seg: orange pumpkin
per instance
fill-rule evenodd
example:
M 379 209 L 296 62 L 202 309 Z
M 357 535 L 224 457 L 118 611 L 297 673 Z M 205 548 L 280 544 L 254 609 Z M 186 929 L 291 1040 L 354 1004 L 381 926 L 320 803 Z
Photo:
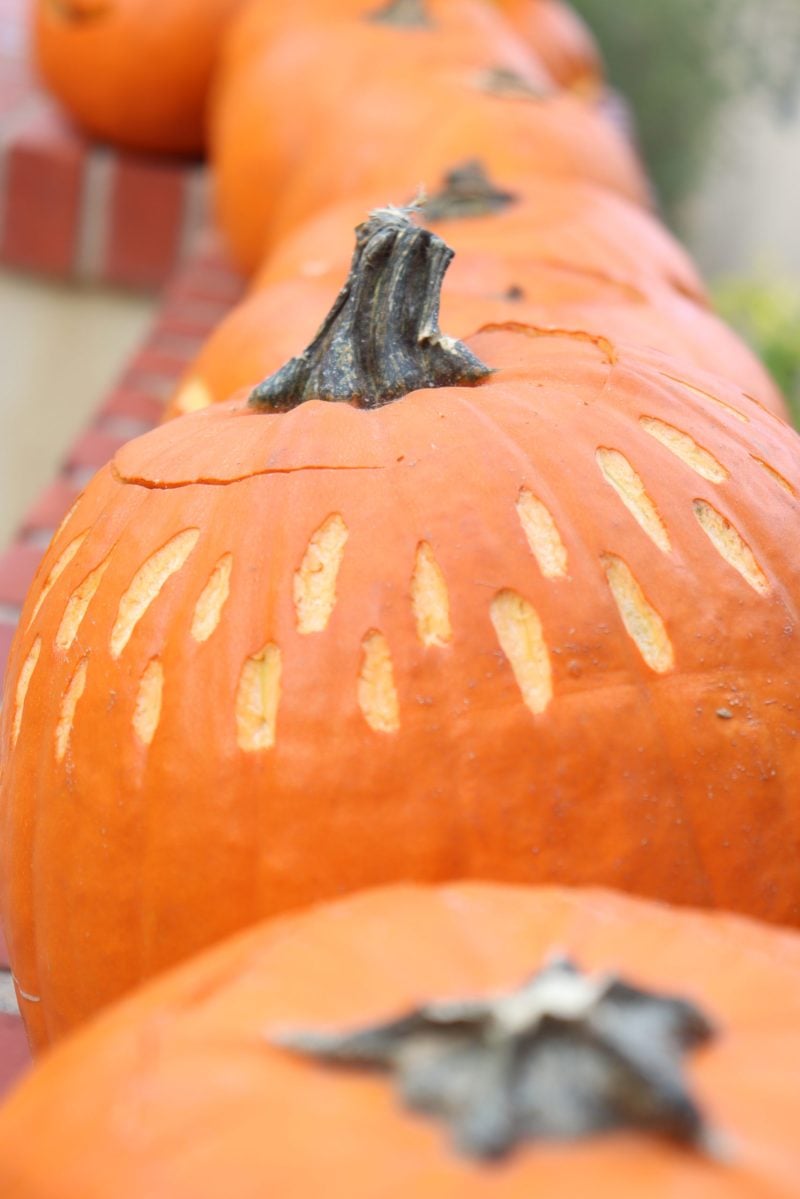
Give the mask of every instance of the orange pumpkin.
M 482 296 L 447 287 L 442 300 L 443 323 L 455 335 L 464 338 L 490 324 L 523 324 L 555 328 L 652 347 L 732 382 L 736 388 L 784 419 L 790 419 L 785 401 L 763 365 L 730 328 L 705 308 L 665 287 L 652 284 L 640 291 L 593 276 L 581 276 L 563 268 L 546 265 L 526 271 L 527 290 L 510 299 L 492 293 Z M 321 277 L 286 279 L 261 288 L 236 306 L 214 331 L 178 385 L 165 409 L 164 420 L 227 400 L 245 387 L 249 392 L 266 375 L 278 369 L 289 357 L 302 351 L 315 333 L 339 290 L 331 274 Z
M 371 208 L 412 183 L 437 180 L 453 161 L 480 155 L 492 172 L 589 179 L 642 203 L 648 200 L 647 185 L 634 152 L 599 113 L 570 95 L 553 91 L 540 67 L 508 33 L 502 20 L 494 34 L 486 26 L 487 6 L 479 23 L 454 0 L 426 0 L 427 23 L 412 26 L 375 23 L 373 5 L 365 5 L 364 17 L 292 27 L 270 40 L 260 26 L 269 22 L 261 5 L 245 11 L 229 37 L 212 108 L 212 146 L 218 216 L 240 267 L 251 273 L 268 247 L 326 204 L 364 192 Z
M 635 293 L 653 282 L 669 287 L 705 305 L 708 293 L 687 251 L 653 215 L 616 194 L 585 179 L 558 180 L 528 175 L 487 172 L 485 164 L 477 160 L 449 166 L 440 185 L 421 206 L 417 219 L 432 228 L 457 251 L 448 279 L 448 288 L 484 296 L 505 294 L 511 288 L 530 291 L 528 273 L 532 271 L 538 285 L 543 267 L 560 268 L 578 278 L 566 294 L 560 284 L 559 295 L 579 300 L 595 279 Z M 348 263 L 351 231 L 370 207 L 370 193 L 363 193 L 326 206 L 274 246 L 261 264 L 253 286 L 301 276 L 318 279 L 328 276 L 343 277 Z M 401 183 L 391 194 L 413 200 Z
M 800 947 L 797 936 L 727 915 L 675 910 L 607 892 L 516 888 L 475 884 L 432 889 L 408 886 L 370 892 L 252 929 L 153 983 L 53 1051 L 17 1089 L 0 1113 L 0 1189 L 15 1199 L 142 1199 L 215 1199 L 291 1195 L 300 1199 L 401 1199 L 496 1199 L 551 1194 L 570 1199 L 636 1199 L 678 1195 L 690 1199 L 795 1199 L 800 1168 L 797 1114 L 800 1096 Z M 402 1046 L 396 1020 L 433 1002 L 436 1019 L 423 1044 L 406 1019 L 405 1103 L 391 1077 L 374 1070 L 336 1069 L 280 1047 L 302 1029 L 338 1034 L 385 1025 Z M 526 1091 L 506 1085 L 505 1052 L 534 1100 L 544 1086 L 545 1100 L 498 1161 L 476 1153 L 477 1135 L 498 1153 L 504 1111 L 525 1112 Z M 571 954 L 588 980 L 550 966 L 537 1003 L 545 1019 L 504 1002 L 556 949 Z M 447 1022 L 460 1014 L 472 1056 L 461 1050 L 455 1091 L 452 1052 L 447 1056 Z M 553 1140 L 535 1129 L 566 1119 L 577 1125 L 570 1140 Z M 437 1114 L 440 1092 L 450 1093 L 450 1120 L 460 1129 L 460 1145 Z M 481 1063 L 494 1072 L 479 1087 L 473 1080 Z M 678 1142 L 682 1129 L 695 1130 L 696 1147 Z M 569 1068 L 595 1062 L 587 1082 Z M 591 1130 L 604 1119 L 613 1126 L 602 1135 Z M 481 1037 L 483 1012 L 494 1038 Z M 604 1054 L 613 1035 L 613 1069 Z
M 664 350 L 726 377 L 778 414 L 786 417 L 786 405 L 765 369 L 739 339 L 705 308 L 704 288 L 687 253 L 652 216 L 612 194 L 587 183 L 519 179 L 492 185 L 476 163 L 451 171 L 443 188 L 420 211 L 418 217 L 457 250 L 443 298 L 444 325 L 462 338 L 488 323 L 516 322 L 579 329 Z M 242 387 L 251 387 L 308 343 L 333 301 L 346 268 L 347 233 L 362 210 L 363 197 L 328 208 L 283 241 L 267 259 L 254 282 L 255 293 L 235 309 L 215 331 L 184 378 L 167 409 L 167 418 L 226 399 Z
M 131 443 L 94 479 L 50 547 L 24 609 L 10 660 L 2 719 L 2 915 L 28 1028 L 39 1046 L 58 1036 L 136 982 L 260 916 L 389 879 L 466 877 L 604 884 L 684 903 L 713 904 L 784 921 L 800 920 L 796 798 L 800 781 L 795 615 L 800 589 L 796 541 L 800 460 L 798 436 L 730 385 L 660 355 L 522 326 L 484 330 L 463 346 L 437 333 L 437 296 L 449 251 L 435 235 L 389 213 L 361 228 L 354 272 L 313 349 L 258 390 L 256 408 L 237 401 L 183 417 Z
M 559 0 L 495 0 L 506 18 L 535 52 L 556 82 L 587 95 L 596 95 L 602 87 L 603 71 L 598 48 L 587 26 L 571 6 Z
M 98 138 L 132 149 L 188 154 L 202 151 L 205 145 L 205 117 L 207 96 L 221 35 L 243 0 L 68 0 L 36 0 L 34 33 L 37 64 L 47 86 L 83 127 Z

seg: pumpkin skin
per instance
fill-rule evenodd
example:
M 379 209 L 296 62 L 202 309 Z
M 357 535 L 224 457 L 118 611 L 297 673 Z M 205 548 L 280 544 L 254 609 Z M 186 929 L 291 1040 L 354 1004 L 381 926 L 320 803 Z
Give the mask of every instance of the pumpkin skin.
M 800 952 L 797 936 L 728 915 L 680 911 L 602 891 L 516 888 L 475 884 L 431 889 L 407 886 L 367 892 L 250 930 L 148 986 L 54 1050 L 18 1087 L 0 1113 L 0 1185 L 17 1199 L 105 1199 L 111 1192 L 119 1199 L 217 1199 L 222 1195 L 257 1199 L 266 1194 L 357 1199 L 409 1195 L 470 1199 L 555 1193 L 569 1199 L 669 1199 L 794 1198 L 800 1169 L 796 1122 L 800 1085 Z M 347 1029 L 392 1018 L 429 998 L 487 995 L 516 987 L 555 947 L 569 951 L 588 972 L 612 971 L 652 990 L 687 993 L 720 1027 L 718 1039 L 686 1061 L 692 1088 L 713 1128 L 731 1144 L 731 1161 L 722 1163 L 649 1135 L 620 1133 L 569 1143 L 524 1144 L 509 1158 L 489 1165 L 457 1156 L 440 1124 L 405 1111 L 382 1075 L 327 1067 L 278 1049 L 270 1040 L 287 1027 Z
M 488 324 L 522 324 L 565 329 L 654 348 L 725 378 L 782 419 L 790 420 L 785 401 L 763 365 L 725 323 L 704 308 L 666 287 L 651 285 L 637 297 L 631 288 L 546 265 L 526 273 L 526 285 L 533 288 L 533 300 L 497 299 L 497 291 L 479 295 L 447 289 L 442 297 L 443 324 L 458 338 L 466 337 Z M 285 279 L 255 291 L 228 314 L 204 345 L 165 408 L 165 420 L 224 401 L 244 389 L 249 390 L 309 344 L 339 290 L 340 273 L 320 277 Z M 467 278 L 467 267 L 461 262 L 461 281 Z M 502 264 L 495 264 L 493 275 L 502 271 Z
M 598 95 L 602 87 L 603 69 L 598 48 L 587 26 L 572 7 L 558 0 L 495 0 L 509 22 L 536 53 L 556 82 L 588 96 Z
M 192 155 L 204 150 L 207 95 L 222 33 L 243 0 L 132 0 L 37 0 L 34 9 L 34 45 L 38 68 L 46 84 L 77 121 L 94 136 L 125 148 Z
M 688 252 L 653 215 L 615 194 L 584 179 L 562 180 L 491 172 L 489 188 L 514 198 L 507 207 L 471 216 L 429 217 L 424 210 L 414 219 L 433 230 L 454 249 L 456 255 L 447 276 L 447 288 L 484 295 L 505 293 L 511 286 L 536 291 L 543 267 L 557 267 L 580 277 L 579 286 L 567 294 L 580 300 L 583 287 L 591 287 L 590 275 L 636 292 L 651 283 L 667 286 L 705 305 L 708 292 Z M 343 278 L 350 263 L 349 248 L 353 229 L 370 207 L 370 195 L 366 193 L 330 204 L 287 235 L 262 259 L 253 287 L 299 276 L 322 278 L 327 274 Z M 408 201 L 412 198 L 402 184 L 391 193 Z M 446 175 L 444 188 L 434 193 L 434 201 L 446 191 Z M 534 285 L 530 285 L 529 272 L 534 272 Z
M 787 923 L 800 920 L 798 695 L 795 616 L 800 588 L 796 541 L 800 463 L 797 435 L 726 383 L 656 354 L 519 327 L 482 331 L 468 344 L 495 372 L 480 387 L 421 390 L 375 411 L 311 401 L 286 414 L 265 416 L 235 401 L 186 416 L 127 445 L 92 482 L 52 544 L 26 603 L 8 670 L 2 720 L 2 905 L 6 936 L 30 1036 L 41 1047 L 147 976 L 259 917 L 400 877 L 432 881 L 460 877 L 607 885 L 686 904 L 717 905 Z M 637 519 L 608 480 L 625 465 L 637 473 L 627 483 Z M 322 575 L 322 625 L 309 607 L 320 554 L 331 568 Z M 655 438 L 673 430 L 678 452 Z
M 513 55 L 482 32 L 476 49 L 454 57 L 438 30 L 400 30 L 362 22 L 364 37 L 353 37 L 352 22 L 329 22 L 288 31 L 270 42 L 258 34 L 259 9 L 247 10 L 230 34 L 212 105 L 211 138 L 217 214 L 238 265 L 247 273 L 255 271 L 267 248 L 323 206 L 363 192 L 370 208 L 418 183 L 436 181 L 453 162 L 479 156 L 491 173 L 590 179 L 643 205 L 649 202 L 648 187 L 633 151 L 602 115 L 573 96 L 548 89 L 535 63 L 517 65 L 524 48 L 516 45 Z M 501 68 L 521 77 L 533 94 L 492 94 L 485 86 L 487 68 Z M 304 78 L 315 77 L 313 94 L 288 103 Z M 430 7 L 436 20 L 445 5 L 439 0 Z M 459 6 L 455 24 L 463 22 Z

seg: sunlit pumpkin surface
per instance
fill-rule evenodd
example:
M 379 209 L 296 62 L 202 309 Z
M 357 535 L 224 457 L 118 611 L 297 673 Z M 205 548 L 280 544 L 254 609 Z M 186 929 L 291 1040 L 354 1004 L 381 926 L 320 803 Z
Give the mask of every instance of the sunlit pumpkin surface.
M 234 401 L 178 420 L 124 447 L 88 488 L 53 541 L 24 611 L 7 676 L 3 726 L 3 916 L 27 1022 L 41 1045 L 137 981 L 262 914 L 391 879 L 472 877 L 611 885 L 684 903 L 718 905 L 776 920 L 800 919 L 797 634 L 798 436 L 735 388 L 688 369 L 678 378 L 671 360 L 573 336 L 540 336 L 525 327 L 483 332 L 468 344 L 495 372 L 481 386 L 417 392 L 373 412 L 311 400 L 285 415 L 264 415 Z
M 0 1111 L 0 1189 L 16 1199 L 228 1199 L 263 1199 L 264 1195 L 311 1199 L 404 1199 L 408 1196 L 466 1199 L 556 1195 L 571 1199 L 795 1199 L 800 1171 L 797 1112 L 800 1101 L 800 950 L 796 936 L 724 914 L 681 912 L 608 893 L 460 885 L 434 890 L 406 887 L 368 893 L 248 932 L 151 985 L 49 1054 Z M 291 1030 L 349 1031 L 395 1019 L 428 1002 L 494 997 L 516 990 L 556 949 L 570 954 L 584 971 L 599 978 L 609 972 L 649 991 L 685 997 L 700 1007 L 718 1031 L 712 1043 L 687 1055 L 683 1067 L 689 1088 L 717 1148 L 717 1157 L 650 1132 L 628 1131 L 566 1143 L 523 1140 L 499 1161 L 485 1162 L 457 1153 L 447 1125 L 425 1113 L 407 1111 L 384 1073 L 326 1066 L 275 1046 Z

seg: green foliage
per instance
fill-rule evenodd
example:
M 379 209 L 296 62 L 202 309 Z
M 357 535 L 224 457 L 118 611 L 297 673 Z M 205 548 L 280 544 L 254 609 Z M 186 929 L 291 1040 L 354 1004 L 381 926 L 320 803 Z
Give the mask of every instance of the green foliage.
M 714 147 L 715 132 L 722 109 L 729 99 L 755 88 L 767 88 L 778 104 L 790 104 L 795 94 L 800 56 L 800 0 L 571 0 L 596 35 L 608 65 L 609 79 L 632 104 L 645 158 L 668 216 L 674 217 L 681 200 L 690 193 Z
M 762 277 L 722 280 L 714 288 L 714 299 L 718 311 L 753 347 L 770 370 L 789 401 L 796 424 L 800 426 L 800 287 L 795 283 Z

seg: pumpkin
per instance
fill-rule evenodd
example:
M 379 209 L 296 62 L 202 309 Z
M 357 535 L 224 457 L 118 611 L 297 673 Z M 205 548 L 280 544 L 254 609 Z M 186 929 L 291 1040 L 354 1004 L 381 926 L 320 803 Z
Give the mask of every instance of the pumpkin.
M 598 94 L 601 89 L 603 72 L 598 48 L 587 26 L 571 6 L 559 0 L 495 0 L 506 18 L 535 52 L 556 82 L 590 96 Z
M 380 24 L 371 19 L 331 20 L 290 28 L 271 40 L 259 32 L 260 6 L 246 11 L 229 36 L 212 106 L 211 136 L 217 213 L 238 264 L 249 274 L 257 267 L 267 247 L 326 204 L 363 192 L 372 206 L 413 182 L 436 180 L 453 161 L 478 155 L 492 172 L 589 179 L 643 204 L 650 200 L 647 185 L 633 150 L 601 114 L 569 94 L 556 92 L 516 41 L 508 48 L 505 23 L 494 38 L 479 24 L 471 41 L 466 40 L 468 10 L 450 0 L 426 0 L 424 25 Z M 316 82 L 310 93 L 304 83 L 309 77 Z
M 800 947 L 797 936 L 729 915 L 682 911 L 605 892 L 460 884 L 439 888 L 405 886 L 369 892 L 251 929 L 148 986 L 57 1048 L 18 1086 L 0 1114 L 0 1187 L 15 1199 L 140 1199 L 141 1195 L 188 1199 L 260 1199 L 264 1195 L 366 1199 L 407 1196 L 458 1199 L 555 1194 L 570 1199 L 634 1199 L 678 1195 L 693 1199 L 794 1199 L 800 1170 L 797 1113 L 800 1096 Z M 355 1059 L 345 1070 L 316 1060 L 322 1049 L 326 1057 Z M 552 960 L 554 948 L 574 959 L 574 968 Z
M 687 904 L 711 904 L 788 922 L 800 919 L 796 797 L 800 781 L 795 615 L 800 587 L 796 540 L 800 462 L 797 435 L 731 386 L 667 358 L 585 336 L 520 326 L 489 328 L 461 344 L 437 332 L 438 294 L 450 252 L 436 235 L 389 211 L 360 228 L 352 274 L 313 345 L 243 401 L 214 405 L 129 442 L 91 483 L 52 543 L 25 605 L 10 659 L 2 718 L 2 916 L 25 1018 L 34 1044 L 47 1043 L 144 978 L 259 917 L 384 881 L 462 877 L 601 884 Z
M 621 198 L 587 183 L 520 179 L 494 184 L 478 163 L 468 163 L 449 172 L 442 188 L 421 207 L 417 216 L 457 250 L 443 299 L 445 325 L 463 337 L 487 323 L 512 321 L 585 330 L 655 347 L 687 358 L 702 368 L 724 375 L 779 415 L 786 416 L 785 402 L 760 363 L 726 326 L 706 310 L 704 288 L 688 255 L 654 218 Z M 346 267 L 345 236 L 360 208 L 356 199 L 324 210 L 274 249 L 254 281 L 254 293 L 228 315 L 203 348 L 167 407 L 167 418 L 229 398 L 238 388 L 251 387 L 308 343 L 334 299 Z
M 441 299 L 445 326 L 462 338 L 489 324 L 523 324 L 555 328 L 652 347 L 729 380 L 741 391 L 784 419 L 790 419 L 785 401 L 764 367 L 733 331 L 707 309 L 663 286 L 649 285 L 642 292 L 591 275 L 582 277 L 564 268 L 543 265 L 526 273 L 527 289 L 481 296 L 448 288 Z M 253 293 L 234 308 L 216 328 L 180 382 L 165 408 L 164 420 L 226 400 L 244 388 L 249 390 L 309 342 L 339 290 L 331 275 L 280 280 Z
M 47 86 L 84 128 L 96 137 L 129 149 L 189 154 L 204 150 L 207 95 L 222 33 L 243 0 L 73 0 L 36 0 L 34 15 L 34 47 L 38 68 Z
M 700 303 L 707 304 L 707 291 L 687 251 L 651 213 L 586 179 L 561 180 L 504 172 L 496 176 L 479 160 L 469 160 L 457 165 L 449 164 L 440 184 L 418 207 L 418 219 L 433 229 L 457 251 L 447 286 L 484 296 L 529 288 L 528 272 L 532 270 L 538 283 L 542 266 L 560 268 L 577 277 L 575 287 L 558 295 L 580 300 L 594 277 L 634 294 L 653 281 L 667 286 Z M 370 206 L 368 192 L 326 206 L 273 247 L 260 266 L 254 287 L 300 275 L 316 278 L 344 275 L 349 259 L 350 232 Z

